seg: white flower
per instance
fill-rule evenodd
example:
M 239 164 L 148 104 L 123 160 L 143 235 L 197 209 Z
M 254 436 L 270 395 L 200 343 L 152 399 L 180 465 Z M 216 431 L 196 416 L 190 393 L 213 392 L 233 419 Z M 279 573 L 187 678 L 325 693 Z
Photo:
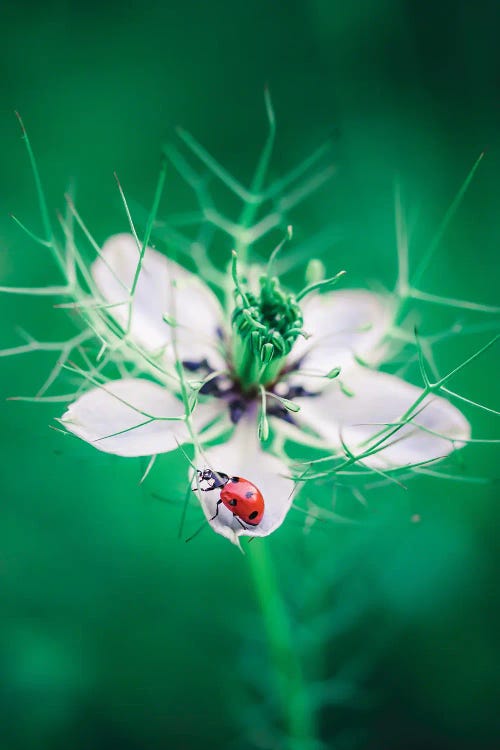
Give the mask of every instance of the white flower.
M 258 337 L 264 327 L 254 314 L 256 292 L 240 292 L 241 311 L 230 322 L 231 309 L 225 311 L 212 290 L 197 277 L 148 246 L 131 302 L 129 295 L 138 266 L 139 249 L 132 235 L 120 234 L 109 239 L 91 268 L 92 278 L 111 316 L 145 355 L 140 377 L 125 377 L 90 389 L 70 405 L 61 420 L 66 429 L 103 451 L 123 456 L 152 456 L 176 449 L 178 444 L 192 442 L 194 430 L 211 469 L 247 478 L 261 489 L 266 502 L 263 520 L 255 527 L 247 528 L 224 506 L 214 519 L 218 492 L 198 492 L 205 515 L 215 530 L 237 544 L 239 535 L 266 536 L 281 525 L 291 505 L 295 486 L 283 453 L 276 448 L 281 438 L 322 448 L 328 455 L 357 456 L 364 465 L 383 472 L 442 458 L 470 438 L 470 425 L 460 411 L 446 400 L 433 394 L 423 396 L 422 390 L 397 377 L 375 369 L 388 357 L 388 336 L 393 320 L 392 298 L 362 290 L 334 291 L 306 296 L 300 306 L 304 320 L 297 323 L 309 337 L 301 339 L 296 325 L 290 337 L 283 327 L 281 339 L 273 328 L 261 333 L 289 343 L 282 357 L 270 362 L 273 350 Z M 250 372 L 254 364 L 239 366 L 237 360 L 249 355 L 245 343 L 253 334 L 252 345 L 261 347 L 261 373 L 246 383 L 240 373 Z M 192 384 L 193 377 L 201 382 L 188 395 L 197 397 L 193 415 L 186 418 L 185 404 L 180 397 L 182 382 Z M 265 432 L 269 422 L 272 439 L 261 442 L 257 434 Z M 183 375 L 179 381 L 179 361 L 183 363 Z

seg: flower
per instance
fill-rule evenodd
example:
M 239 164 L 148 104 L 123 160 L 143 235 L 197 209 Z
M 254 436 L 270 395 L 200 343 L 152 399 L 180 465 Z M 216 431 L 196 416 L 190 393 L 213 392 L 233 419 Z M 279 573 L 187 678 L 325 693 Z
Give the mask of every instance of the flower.
M 196 460 L 205 460 L 212 469 L 247 478 L 261 489 L 266 503 L 264 516 L 259 526 L 247 528 L 224 506 L 214 519 L 218 493 L 197 491 L 203 510 L 213 529 L 237 544 L 241 535 L 266 536 L 280 526 L 289 511 L 296 486 L 286 454 L 281 448 L 285 440 L 320 449 L 325 456 L 355 461 L 378 472 L 386 472 L 442 458 L 469 439 L 471 427 L 460 411 L 443 398 L 378 369 L 390 355 L 390 333 L 394 319 L 393 297 L 362 290 L 328 290 L 335 280 L 315 279 L 297 296 L 283 291 L 277 278 L 254 266 L 239 270 L 234 256 L 224 305 L 201 279 L 151 247 L 141 248 L 132 235 L 122 234 L 109 238 L 91 268 L 96 305 L 105 305 L 113 333 L 106 346 L 120 347 L 120 330 L 133 348 L 134 375 L 98 384 L 73 401 L 60 421 L 66 429 L 101 450 L 123 456 L 153 456 L 176 449 L 182 443 L 194 443 Z M 297 477 L 305 482 L 307 470 Z

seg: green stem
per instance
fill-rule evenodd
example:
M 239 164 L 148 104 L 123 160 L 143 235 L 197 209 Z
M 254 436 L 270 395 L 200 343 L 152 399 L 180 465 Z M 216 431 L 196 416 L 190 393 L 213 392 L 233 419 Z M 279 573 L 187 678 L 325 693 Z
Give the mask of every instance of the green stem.
M 287 610 L 279 589 L 277 577 L 266 541 L 256 540 L 248 550 L 248 558 L 258 601 L 261 609 L 270 657 L 274 667 L 276 687 L 281 705 L 283 718 L 287 728 L 290 750 L 310 750 L 317 746 L 315 742 L 315 724 L 298 654 L 294 644 L 292 629 Z

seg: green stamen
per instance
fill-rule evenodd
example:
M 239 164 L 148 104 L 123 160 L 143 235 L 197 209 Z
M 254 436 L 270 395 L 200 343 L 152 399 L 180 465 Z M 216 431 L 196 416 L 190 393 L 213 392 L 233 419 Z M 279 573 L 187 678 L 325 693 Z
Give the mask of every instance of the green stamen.
M 334 286 L 337 282 L 346 272 L 345 270 L 342 270 L 333 277 L 315 282 L 304 288 L 296 297 L 296 301 L 299 302 L 307 295 L 313 291 L 318 289 L 327 287 Z
M 274 355 L 274 347 L 272 343 L 267 343 L 263 345 L 260 353 L 261 357 L 262 363 L 266 365 L 271 361 Z
M 288 227 L 288 237 L 272 252 L 267 268 L 267 273 L 259 279 L 260 288 L 258 293 L 246 289 L 238 273 L 238 254 L 233 249 L 231 269 L 236 305 L 232 315 L 232 323 L 235 334 L 233 338 L 233 368 L 242 390 L 247 393 L 255 392 L 262 386 L 269 386 L 279 378 L 286 359 L 299 336 L 309 339 L 309 334 L 303 330 L 303 317 L 299 303 L 304 297 L 312 292 L 333 286 L 345 272 L 341 271 L 334 277 L 327 279 L 322 278 L 324 271 L 316 266 L 309 275 L 310 283 L 297 295 L 286 293 L 281 287 L 277 277 L 271 275 L 271 268 L 277 254 L 291 234 L 291 227 Z M 334 367 L 326 377 L 332 379 L 338 376 L 340 369 Z
M 166 313 L 163 313 L 162 316 L 163 321 L 168 325 L 172 327 L 178 326 L 177 325 L 177 323 L 173 316 L 170 315 Z
M 346 396 L 350 398 L 351 398 L 355 395 L 353 391 L 348 388 L 342 381 L 338 381 L 341 392 Z
M 258 436 L 259 440 L 263 442 L 266 441 L 269 435 L 269 424 L 267 416 L 266 403 L 266 394 L 263 386 L 259 386 L 261 398 L 261 410 L 259 418 L 258 427 Z
M 265 391 L 267 396 L 276 400 L 288 411 L 295 413 L 299 413 L 301 406 L 288 399 L 280 396 L 274 393 Z
M 287 228 L 287 233 L 283 240 L 279 243 L 272 253 L 269 259 L 267 267 L 267 273 L 270 277 L 272 266 L 276 257 L 280 251 L 287 241 L 291 240 L 293 235 L 293 229 L 290 224 Z
M 262 385 L 266 386 L 276 380 L 287 356 L 299 335 L 308 336 L 302 329 L 303 320 L 301 310 L 293 295 L 287 294 L 281 289 L 277 278 L 265 275 L 259 279 L 260 291 L 258 295 L 244 289 L 238 273 L 237 260 L 237 253 L 233 251 L 232 264 L 232 275 L 235 287 L 236 306 L 232 316 L 232 322 L 235 332 L 233 352 L 233 365 L 243 390 L 248 392 Z

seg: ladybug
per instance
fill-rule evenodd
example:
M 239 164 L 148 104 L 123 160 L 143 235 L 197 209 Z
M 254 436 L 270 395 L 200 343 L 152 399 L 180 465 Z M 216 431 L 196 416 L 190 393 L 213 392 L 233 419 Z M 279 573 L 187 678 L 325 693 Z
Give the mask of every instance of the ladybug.
M 220 498 L 217 502 L 215 515 L 209 520 L 214 520 L 218 514 L 221 503 L 230 511 L 241 526 L 246 529 L 245 523 L 249 526 L 256 526 L 261 522 L 264 512 L 264 497 L 258 488 L 248 480 L 237 476 L 230 477 L 222 472 L 206 469 L 202 471 L 197 470 L 199 482 L 208 481 L 207 487 L 199 489 L 206 492 L 221 488 Z

